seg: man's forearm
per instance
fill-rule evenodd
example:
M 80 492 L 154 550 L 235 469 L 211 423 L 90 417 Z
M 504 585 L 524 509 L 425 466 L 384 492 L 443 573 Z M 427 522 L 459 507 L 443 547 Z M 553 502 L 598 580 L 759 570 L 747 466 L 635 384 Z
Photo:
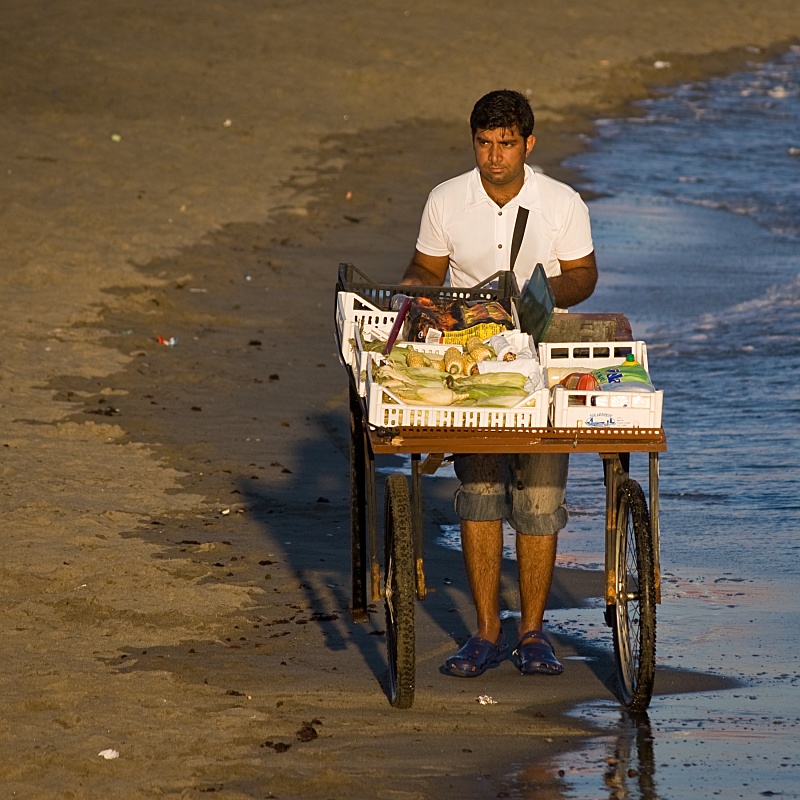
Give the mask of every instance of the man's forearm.
M 436 274 L 427 269 L 416 261 L 412 261 L 407 268 L 401 280 L 401 284 L 411 285 L 434 286 L 441 285 L 442 281 Z
M 549 278 L 548 281 L 554 297 L 555 305 L 560 308 L 567 308 L 576 305 L 585 300 L 593 293 L 597 280 L 597 269 L 593 266 L 581 266 L 562 271 L 561 275 Z

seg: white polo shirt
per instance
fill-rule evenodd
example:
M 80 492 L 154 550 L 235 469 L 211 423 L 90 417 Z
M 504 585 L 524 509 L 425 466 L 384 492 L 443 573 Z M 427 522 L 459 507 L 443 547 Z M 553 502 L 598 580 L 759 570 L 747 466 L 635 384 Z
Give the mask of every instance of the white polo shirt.
M 432 256 L 450 256 L 450 286 L 471 287 L 483 282 L 496 272 L 509 270 L 511 243 L 518 209 L 521 205 L 529 210 L 526 230 L 514 270 L 520 289 L 525 285 L 537 263 L 542 263 L 548 276 L 561 274 L 559 260 L 574 260 L 592 253 L 593 247 L 588 209 L 577 192 L 567 185 L 536 172 L 526 164 L 524 184 L 517 196 L 501 208 L 487 194 L 482 184 L 478 168 L 440 184 L 430 194 L 423 212 L 416 248 L 422 253 Z

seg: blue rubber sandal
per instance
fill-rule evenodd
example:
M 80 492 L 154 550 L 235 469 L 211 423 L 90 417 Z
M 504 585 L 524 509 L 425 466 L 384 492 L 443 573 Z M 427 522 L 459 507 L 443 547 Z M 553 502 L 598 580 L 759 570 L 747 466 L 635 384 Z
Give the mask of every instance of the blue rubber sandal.
M 454 655 L 449 658 L 441 669 L 443 673 L 454 676 L 467 678 L 480 676 L 489 669 L 497 666 L 509 657 L 509 648 L 502 629 L 496 643 L 487 640 L 476 636 L 471 637 Z
M 517 657 L 517 662 L 520 672 L 525 675 L 559 675 L 563 673 L 563 666 L 556 658 L 552 644 L 543 631 L 531 630 L 522 635 L 516 648 L 513 652 Z

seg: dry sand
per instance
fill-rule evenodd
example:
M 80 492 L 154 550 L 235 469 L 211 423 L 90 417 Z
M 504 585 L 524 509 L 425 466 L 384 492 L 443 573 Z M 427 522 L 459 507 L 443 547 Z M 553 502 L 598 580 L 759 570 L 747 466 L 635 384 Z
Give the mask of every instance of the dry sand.
M 610 653 L 590 654 L 580 641 L 559 641 L 561 655 L 595 655 L 594 661 L 569 660 L 563 679 L 526 682 L 508 665 L 472 683 L 444 679 L 437 665 L 473 624 L 459 556 L 431 547 L 427 564 L 432 593 L 418 609 L 418 691 L 413 710 L 399 713 L 388 706 L 381 612 L 366 626 L 349 623 L 349 511 L 346 380 L 334 350 L 331 312 L 337 263 L 351 261 L 380 281 L 399 275 L 412 249 L 423 199 L 435 183 L 471 165 L 466 118 L 475 99 L 486 90 L 507 85 L 528 92 L 537 113 L 539 142 L 533 160 L 557 177 L 559 158 L 578 147 L 593 115 L 611 115 L 661 84 L 723 72 L 796 41 L 800 25 L 786 0 L 576 4 L 514 3 L 492 8 L 476 2 L 338 4 L 297 0 L 149 3 L 6 0 L 0 13 L 2 296 L 0 323 L 0 476 L 5 524 L 2 573 L 0 796 L 27 798 L 261 797 L 382 798 L 533 796 L 559 797 L 558 782 L 541 767 L 551 753 L 577 744 L 592 731 L 559 713 L 572 702 L 613 697 Z M 560 570 L 552 605 L 570 606 L 599 593 L 599 577 Z M 718 679 L 664 670 L 656 682 L 661 692 L 718 686 Z M 426 530 L 450 518 L 450 488 L 436 483 L 427 499 Z M 476 704 L 479 693 L 500 699 L 495 707 Z M 506 601 L 513 606 L 513 575 L 507 575 Z

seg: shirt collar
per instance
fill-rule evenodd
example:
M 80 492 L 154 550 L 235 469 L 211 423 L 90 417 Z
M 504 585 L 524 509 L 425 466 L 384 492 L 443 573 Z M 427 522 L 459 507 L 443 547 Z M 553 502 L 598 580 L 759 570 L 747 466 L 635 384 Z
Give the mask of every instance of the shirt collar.
M 541 211 L 540 193 L 536 178 L 536 172 L 526 163 L 524 166 L 525 178 L 523 186 L 518 195 L 506 204 L 505 208 L 511 209 L 522 206 L 531 211 Z M 497 206 L 489 196 L 483 186 L 477 165 L 470 174 L 465 201 L 465 210 L 470 210 L 486 203 Z

